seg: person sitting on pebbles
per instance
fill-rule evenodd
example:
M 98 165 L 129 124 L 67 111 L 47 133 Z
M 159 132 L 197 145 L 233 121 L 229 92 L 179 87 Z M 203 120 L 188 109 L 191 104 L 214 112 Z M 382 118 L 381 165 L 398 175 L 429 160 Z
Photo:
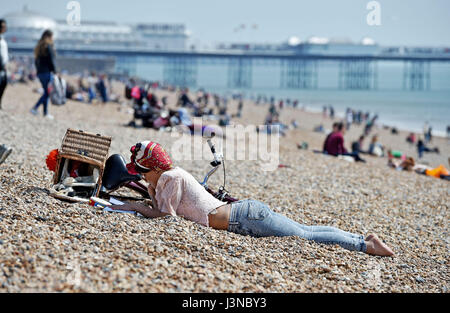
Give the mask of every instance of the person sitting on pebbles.
M 177 216 L 182 216 L 187 219 L 205 226 L 220 230 L 227 230 L 234 233 L 256 237 L 283 236 L 298 236 L 302 238 L 325 244 L 337 244 L 346 249 L 360 251 L 368 254 L 382 256 L 392 256 L 394 252 L 374 234 L 370 234 L 365 238 L 361 235 L 349 233 L 333 227 L 325 226 L 305 226 L 271 210 L 266 204 L 256 200 L 246 199 L 228 204 L 217 199 L 212 195 L 189 173 L 183 169 L 174 165 L 170 157 L 160 144 L 149 141 L 143 141 L 131 147 L 131 161 L 127 166 L 128 171 L 133 174 L 142 174 L 143 178 L 148 184 L 148 191 L 152 199 L 152 208 L 142 204 L 132 203 L 110 206 L 116 210 L 128 210 L 137 212 L 148 218 L 156 218 L 168 215 Z

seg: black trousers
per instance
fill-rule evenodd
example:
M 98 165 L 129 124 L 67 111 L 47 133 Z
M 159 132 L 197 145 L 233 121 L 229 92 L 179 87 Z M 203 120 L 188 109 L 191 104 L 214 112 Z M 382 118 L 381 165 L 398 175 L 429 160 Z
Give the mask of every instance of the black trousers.
M 2 71 L 0 75 L 0 110 L 2 107 L 2 99 L 5 88 L 6 90 L 7 82 L 7 76 L 5 71 Z

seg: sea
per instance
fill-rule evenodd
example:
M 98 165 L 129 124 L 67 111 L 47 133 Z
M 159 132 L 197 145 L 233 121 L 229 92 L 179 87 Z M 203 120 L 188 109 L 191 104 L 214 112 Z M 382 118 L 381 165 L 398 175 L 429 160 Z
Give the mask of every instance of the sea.
M 442 136 L 447 136 L 447 128 L 450 124 L 450 62 L 435 62 L 430 64 L 430 88 L 425 90 L 410 90 L 404 87 L 404 64 L 400 61 L 379 61 L 377 67 L 377 87 L 369 90 L 351 90 L 339 89 L 339 63 L 331 61 L 322 61 L 318 66 L 318 76 L 317 89 L 292 89 L 280 88 L 281 72 L 279 65 L 253 64 L 251 70 L 251 88 L 231 88 L 228 79 L 229 69 L 226 63 L 209 64 L 205 62 L 198 63 L 195 68 L 195 84 L 189 85 L 191 92 L 201 88 L 210 92 L 226 95 L 241 93 L 247 98 L 255 98 L 259 95 L 269 98 L 274 97 L 278 100 L 299 100 L 299 106 L 313 112 L 321 112 L 324 106 L 333 105 L 337 116 L 342 116 L 347 108 L 379 115 L 379 123 L 403 130 L 421 133 L 426 122 L 432 127 L 433 135 Z M 163 81 L 167 78 L 163 59 L 148 57 L 138 57 L 133 63 L 134 75 L 153 81 Z

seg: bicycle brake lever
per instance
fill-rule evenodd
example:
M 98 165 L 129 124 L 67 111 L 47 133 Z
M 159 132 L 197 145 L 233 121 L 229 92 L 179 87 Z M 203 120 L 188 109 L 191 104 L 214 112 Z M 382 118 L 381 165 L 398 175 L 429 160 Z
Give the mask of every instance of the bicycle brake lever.
M 213 166 L 217 166 L 221 164 L 222 154 L 216 152 L 216 150 L 214 144 L 212 144 L 211 139 L 208 139 L 207 141 L 211 151 L 212 152 L 214 157 L 214 161 L 210 163 Z

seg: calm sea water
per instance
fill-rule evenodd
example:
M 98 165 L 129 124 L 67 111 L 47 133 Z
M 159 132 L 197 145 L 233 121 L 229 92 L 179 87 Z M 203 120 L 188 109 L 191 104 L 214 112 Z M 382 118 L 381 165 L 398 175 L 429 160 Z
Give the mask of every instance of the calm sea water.
M 195 70 L 196 80 L 195 86 L 191 86 L 192 90 L 202 87 L 209 91 L 223 94 L 241 92 L 247 97 L 259 95 L 273 96 L 277 99 L 296 99 L 309 110 L 321 112 L 324 105 L 333 105 L 338 115 L 343 113 L 348 106 L 354 109 L 378 114 L 380 123 L 398 127 L 400 129 L 410 130 L 421 132 L 426 121 L 432 126 L 434 135 L 445 135 L 447 126 L 450 125 L 450 63 L 439 62 L 431 64 L 430 73 L 431 73 L 430 90 L 418 91 L 403 90 L 403 62 L 378 62 L 378 88 L 374 90 L 338 90 L 338 80 L 339 66 L 337 62 L 328 61 L 319 63 L 318 72 L 318 89 L 280 89 L 281 73 L 280 67 L 276 65 L 253 64 L 252 69 L 252 88 L 241 90 L 228 88 L 228 66 L 224 64 L 209 64 L 205 62 L 198 64 Z M 119 62 L 118 66 L 122 68 L 128 68 L 131 73 L 151 80 L 163 81 L 167 78 L 164 65 L 164 59 L 160 58 L 139 57 L 131 61 Z

